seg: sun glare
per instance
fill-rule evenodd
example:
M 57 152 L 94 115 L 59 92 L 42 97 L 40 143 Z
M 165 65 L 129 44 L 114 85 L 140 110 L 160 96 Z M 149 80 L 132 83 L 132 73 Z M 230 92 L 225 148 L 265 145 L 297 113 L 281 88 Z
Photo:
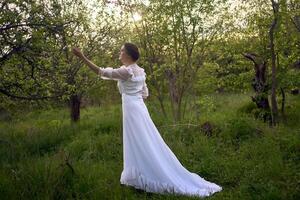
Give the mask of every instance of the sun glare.
M 142 18 L 142 16 L 138 13 L 137 12 L 133 14 L 132 17 L 134 21 L 140 21 Z

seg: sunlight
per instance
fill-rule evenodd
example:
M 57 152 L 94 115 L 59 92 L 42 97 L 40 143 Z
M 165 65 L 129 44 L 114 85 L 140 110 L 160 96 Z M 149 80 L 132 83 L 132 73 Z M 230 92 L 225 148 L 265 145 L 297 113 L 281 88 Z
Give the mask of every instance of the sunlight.
M 140 21 L 142 18 L 142 16 L 138 13 L 137 12 L 133 14 L 132 17 L 135 22 Z

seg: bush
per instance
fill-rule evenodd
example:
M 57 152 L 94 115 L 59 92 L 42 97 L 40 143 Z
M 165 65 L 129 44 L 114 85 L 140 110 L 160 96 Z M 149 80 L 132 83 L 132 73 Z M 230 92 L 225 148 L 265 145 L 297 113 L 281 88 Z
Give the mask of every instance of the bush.
M 230 141 L 230 142 L 236 146 L 239 146 L 239 144 L 246 140 L 260 136 L 261 132 L 258 128 L 254 127 L 254 125 L 248 120 L 244 118 L 240 117 L 235 117 L 237 118 L 230 119 L 226 124 L 226 128 L 223 133 L 223 138 Z

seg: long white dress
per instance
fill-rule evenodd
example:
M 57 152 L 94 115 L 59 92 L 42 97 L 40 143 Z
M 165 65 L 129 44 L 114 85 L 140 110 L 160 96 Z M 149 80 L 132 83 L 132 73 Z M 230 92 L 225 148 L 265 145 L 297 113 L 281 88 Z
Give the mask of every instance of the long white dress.
M 177 158 L 164 141 L 152 120 L 143 99 L 148 97 L 149 93 L 146 82 L 146 72 L 135 63 L 128 66 L 122 66 L 116 69 L 110 68 L 99 68 L 99 76 L 103 79 L 118 80 L 117 86 L 122 97 L 123 127 L 123 170 L 121 174 L 120 183 L 129 186 L 149 192 L 164 194 L 168 193 L 173 194 L 203 197 L 209 196 L 216 192 L 222 191 L 222 187 L 206 180 L 195 173 L 190 172 L 184 168 Z

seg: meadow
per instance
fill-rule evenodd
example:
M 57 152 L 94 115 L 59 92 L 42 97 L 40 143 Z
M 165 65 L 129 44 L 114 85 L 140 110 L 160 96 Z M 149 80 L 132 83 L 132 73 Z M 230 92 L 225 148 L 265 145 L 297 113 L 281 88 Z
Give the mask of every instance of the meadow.
M 12 120 L 0 121 L 0 199 L 146 199 L 200 199 L 195 197 L 147 193 L 133 188 L 120 185 L 120 176 L 123 168 L 122 129 L 122 111 L 121 104 L 116 105 L 88 107 L 82 108 L 80 123 L 70 124 L 69 109 L 65 108 L 38 110 L 27 112 L 19 112 Z M 300 176 L 300 96 L 287 95 L 286 109 L 287 121 L 274 128 L 253 117 L 248 111 L 251 106 L 249 94 L 215 94 L 204 97 L 207 105 L 199 105 L 199 116 L 190 116 L 180 124 L 175 125 L 160 114 L 156 104 L 150 101 L 145 102 L 152 118 L 165 141 L 175 154 L 181 163 L 190 171 L 198 174 L 202 177 L 223 186 L 223 191 L 214 194 L 208 199 L 221 200 L 255 199 L 284 200 L 300 199 L 300 188 L 299 184 Z M 205 129 L 204 123 L 209 123 L 209 130 Z

